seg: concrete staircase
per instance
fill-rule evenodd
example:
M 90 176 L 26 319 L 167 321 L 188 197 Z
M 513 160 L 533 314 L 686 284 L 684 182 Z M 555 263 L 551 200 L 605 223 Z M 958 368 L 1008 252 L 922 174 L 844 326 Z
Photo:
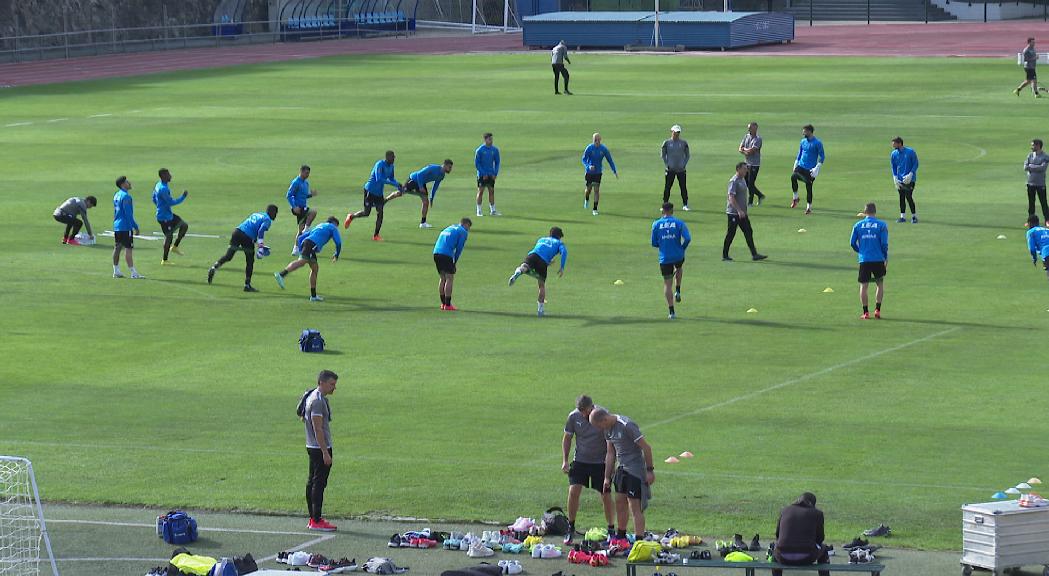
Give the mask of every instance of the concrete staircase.
M 813 20 L 857 21 L 867 21 L 868 0 L 793 0 L 787 10 L 792 13 L 799 22 L 809 20 L 810 6 Z M 871 21 L 924 21 L 926 13 L 926 2 L 928 2 L 928 21 L 940 21 L 955 20 L 956 18 L 928 0 L 869 0 Z

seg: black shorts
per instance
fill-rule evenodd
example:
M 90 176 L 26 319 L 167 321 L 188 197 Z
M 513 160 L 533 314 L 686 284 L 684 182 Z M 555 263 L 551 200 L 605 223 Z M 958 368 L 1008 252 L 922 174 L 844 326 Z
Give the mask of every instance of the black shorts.
M 166 236 L 172 235 L 183 223 L 182 219 L 177 215 L 173 214 L 171 220 L 165 221 L 158 221 L 161 227 L 162 232 Z
M 133 236 L 131 231 L 118 231 L 114 233 L 114 238 L 116 246 L 121 246 L 128 249 L 133 249 Z
M 548 268 L 548 264 L 540 257 L 534 253 L 529 253 L 523 263 L 529 266 L 530 271 L 537 275 L 539 279 L 545 282 L 547 278 Z
M 312 240 L 307 239 L 302 242 L 300 249 L 300 259 L 315 262 L 317 261 L 316 246 Z
M 456 265 L 451 257 L 443 254 L 434 254 L 433 257 L 437 271 L 441 274 L 449 274 L 454 275 L 456 272 Z
M 425 199 L 427 192 L 421 189 L 416 181 L 409 179 L 404 186 L 404 194 L 408 194 L 418 196 Z
M 477 179 L 477 187 L 482 188 L 486 187 L 494 189 L 496 177 L 494 176 L 479 176 Z
M 664 278 L 668 278 L 674 275 L 676 271 L 683 267 L 684 259 L 680 261 L 671 263 L 662 264 L 659 265 L 661 273 Z
M 913 193 L 917 183 L 913 181 L 909 184 L 904 184 L 901 180 L 898 190 L 901 193 L 906 194 Z
M 1037 80 L 1036 69 L 1034 68 L 1025 68 L 1026 79 L 1030 81 Z
M 616 493 L 621 494 L 625 494 L 628 498 L 641 499 L 644 481 L 628 472 L 623 468 L 618 468 L 613 478 Z
M 380 209 L 384 206 L 385 202 L 385 197 L 381 195 L 373 195 L 365 191 L 363 205 L 366 210 L 373 207 Z
M 573 461 L 570 465 L 568 475 L 569 485 L 579 485 L 591 488 L 600 492 L 603 488 L 604 474 L 605 463 L 584 463 L 577 461 Z
M 231 236 L 229 244 L 231 248 L 246 251 L 244 252 L 253 254 L 255 248 L 254 241 L 244 232 L 240 229 L 236 228 Z
M 881 280 L 886 274 L 886 267 L 885 262 L 864 262 L 859 264 L 859 270 L 858 281 L 864 284 L 868 283 L 872 280 Z
M 600 184 L 602 179 L 602 173 L 585 173 L 585 180 L 586 184 Z
M 293 207 L 291 210 L 296 217 L 297 225 L 302 226 L 306 223 L 308 216 L 310 211 L 308 207 Z

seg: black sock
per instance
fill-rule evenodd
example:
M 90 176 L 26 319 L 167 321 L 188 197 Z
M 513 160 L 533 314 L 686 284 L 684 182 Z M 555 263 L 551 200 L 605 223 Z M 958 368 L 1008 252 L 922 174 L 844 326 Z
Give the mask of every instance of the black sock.
M 452 305 L 452 300 L 450 295 L 446 297 L 446 299 L 447 305 L 450 306 Z
M 607 527 L 608 531 L 610 534 L 614 532 L 615 530 L 614 526 L 613 524 L 609 524 Z
M 681 286 L 679 285 L 677 285 L 675 289 L 675 292 L 680 293 L 681 289 Z
M 596 211 L 598 210 L 598 201 L 595 201 L 593 206 L 593 210 Z
M 881 307 L 881 302 L 876 302 L 876 311 L 880 311 Z
M 288 272 L 286 269 L 281 271 L 280 270 L 279 275 L 282 277 L 286 277 L 288 273 Z
M 440 297 L 441 301 L 443 305 L 447 305 L 448 303 L 446 298 L 445 295 L 441 294 Z
M 626 538 L 626 534 L 627 534 L 625 529 L 621 529 L 616 531 L 616 534 L 617 538 L 624 539 Z
M 316 289 L 317 288 L 311 287 L 311 297 L 315 297 L 317 296 Z
M 422 217 L 421 219 L 421 223 L 426 223 L 426 217 Z
M 569 534 L 574 534 L 575 530 L 575 524 L 574 520 L 570 520 L 569 523 Z
M 669 306 L 669 313 L 671 314 L 675 314 L 675 307 L 673 306 Z
M 865 314 L 869 313 L 869 311 L 868 306 L 864 305 L 863 307 L 863 311 Z

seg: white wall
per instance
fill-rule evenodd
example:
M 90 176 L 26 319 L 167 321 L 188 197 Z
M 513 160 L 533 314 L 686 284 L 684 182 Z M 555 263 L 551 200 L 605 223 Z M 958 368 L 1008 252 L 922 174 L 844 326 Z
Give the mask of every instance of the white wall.
M 987 2 L 987 21 L 993 21 L 1043 16 L 1044 6 L 1038 5 L 1021 2 L 1018 6 L 1015 1 L 1011 2 L 1003 0 L 1001 7 L 997 2 Z M 932 0 L 933 4 L 940 7 L 960 20 L 977 20 L 982 21 L 984 16 L 984 4 L 973 2 L 971 7 L 967 0 L 951 0 L 948 4 L 947 0 Z

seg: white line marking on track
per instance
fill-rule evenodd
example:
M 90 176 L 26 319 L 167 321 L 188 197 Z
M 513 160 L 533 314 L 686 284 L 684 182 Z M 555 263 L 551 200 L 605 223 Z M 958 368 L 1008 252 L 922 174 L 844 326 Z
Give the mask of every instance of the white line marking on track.
M 16 127 L 32 125 L 34 123 L 32 122 L 18 122 L 16 123 L 6 124 L 5 127 Z
M 71 519 L 56 519 L 46 518 L 47 523 L 56 523 L 123 527 L 150 528 L 155 530 L 156 524 L 127 522 L 102 521 Z M 212 528 L 199 528 L 200 532 L 234 533 L 277 535 L 312 536 L 314 533 L 302 531 L 283 531 L 225 528 Z
M 114 115 L 110 113 L 104 113 L 102 114 L 96 114 L 88 116 L 88 118 L 95 118 L 110 117 Z
M 792 378 L 770 386 L 720 402 L 701 407 L 691 411 L 646 425 L 646 429 L 663 425 L 746 400 L 822 376 L 840 369 L 845 368 L 897 351 L 958 331 L 962 327 L 954 327 L 901 344 L 871 353 L 858 358 L 827 367 L 798 377 Z
M 285 551 L 290 552 L 296 552 L 319 544 L 330 540 L 336 537 L 334 534 L 326 534 Z M 257 560 L 257 562 L 265 562 L 275 560 L 278 555 L 274 554 Z

